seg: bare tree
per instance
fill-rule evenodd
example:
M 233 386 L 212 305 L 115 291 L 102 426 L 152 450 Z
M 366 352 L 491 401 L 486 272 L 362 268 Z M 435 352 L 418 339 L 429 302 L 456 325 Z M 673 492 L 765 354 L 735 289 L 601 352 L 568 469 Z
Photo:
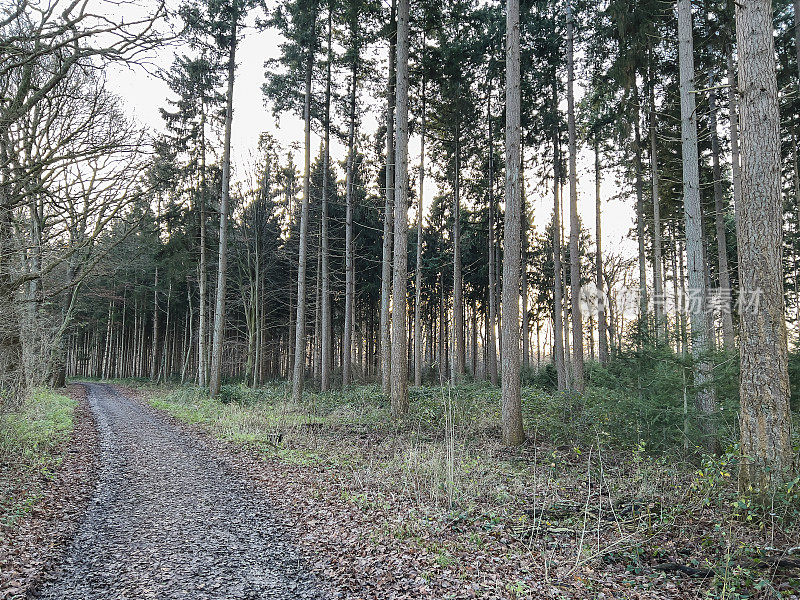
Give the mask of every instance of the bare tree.
M 35 157 L 29 154 L 23 161 L 27 168 L 21 170 L 12 167 L 12 162 L 19 162 L 24 147 L 15 146 L 14 137 L 26 126 L 23 122 L 41 111 L 52 113 L 49 109 L 58 104 L 58 87 L 78 73 L 99 70 L 113 62 L 135 62 L 142 54 L 163 40 L 154 29 L 164 13 L 162 4 L 154 5 L 153 10 L 140 19 L 117 23 L 105 16 L 110 3 L 64 2 L 37 3 L 21 0 L 4 8 L 0 20 L 0 36 L 3 40 L 3 51 L 0 55 L 0 199 L 0 312 L 4 316 L 0 321 L 0 389 L 13 396 L 21 387 L 23 374 L 22 347 L 16 303 L 18 290 L 23 284 L 34 297 L 40 297 L 38 280 L 42 274 L 27 273 L 21 277 L 18 272 L 15 213 L 20 206 L 36 206 L 34 213 L 42 214 L 43 201 L 41 197 L 31 204 L 29 194 L 43 183 L 44 170 L 58 162 L 58 157 L 75 138 L 65 138 L 49 146 L 51 153 Z M 33 237 L 39 239 L 38 218 L 31 220 Z M 81 152 L 74 159 L 80 163 Z M 54 124 L 51 134 L 59 129 Z

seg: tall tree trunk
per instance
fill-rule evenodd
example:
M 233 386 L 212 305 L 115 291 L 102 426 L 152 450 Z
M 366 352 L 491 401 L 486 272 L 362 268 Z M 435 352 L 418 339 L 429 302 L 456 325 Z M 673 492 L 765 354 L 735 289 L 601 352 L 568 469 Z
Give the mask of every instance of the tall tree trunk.
M 528 300 L 528 274 L 527 270 L 528 260 L 527 244 L 528 240 L 528 219 L 527 215 L 524 178 L 524 157 L 521 161 L 521 173 L 520 177 L 521 183 L 521 246 L 521 295 L 522 317 L 522 364 L 524 369 L 530 368 L 530 326 Z M 521 155 L 523 151 L 521 148 Z
M 465 360 L 464 312 L 461 246 L 460 210 L 461 166 L 461 129 L 459 120 L 456 124 L 455 133 L 455 157 L 453 207 L 453 332 L 452 340 L 453 344 L 452 352 L 451 383 L 455 385 L 463 380 Z
M 521 249 L 520 238 L 521 197 L 520 174 L 520 125 L 521 117 L 519 0 L 507 0 L 506 83 L 506 200 L 504 244 L 502 326 L 503 330 L 502 377 L 502 430 L 503 444 L 516 446 L 525 440 L 522 421 L 521 408 L 519 326 L 519 278 Z
M 636 205 L 639 279 L 639 305 L 641 325 L 646 327 L 648 307 L 646 272 L 645 235 L 643 187 L 642 142 L 640 129 L 641 113 L 641 100 L 637 85 L 634 84 L 633 89 L 635 106 L 634 119 L 634 158 Z
M 389 69 L 387 89 L 385 199 L 382 258 L 380 332 L 380 359 L 382 379 L 382 390 L 385 396 L 390 394 L 390 378 L 391 374 L 390 355 L 391 336 L 390 331 L 391 266 L 392 254 L 392 229 L 394 194 L 394 126 L 396 69 L 396 36 L 397 24 L 396 20 L 397 0 L 392 0 L 391 17 L 389 32 Z
M 321 299 L 321 276 L 322 248 L 318 243 L 317 252 L 314 311 L 314 328 L 311 351 L 312 359 L 312 379 L 319 384 L 321 371 L 321 308 L 322 304 Z
M 601 177 L 600 156 L 599 143 L 597 138 L 598 132 L 594 133 L 595 179 L 595 201 L 596 215 L 595 232 L 596 242 L 595 273 L 596 285 L 600 293 L 600 299 L 602 303 L 598 307 L 598 356 L 600 364 L 604 365 L 608 363 L 609 354 L 608 349 L 606 314 L 607 313 L 606 298 L 604 292 L 602 246 Z
M 677 8 L 678 20 L 681 116 L 684 207 L 688 276 L 691 297 L 690 308 L 692 341 L 691 349 L 695 367 L 694 383 L 696 388 L 695 402 L 701 417 L 701 429 L 704 435 L 704 443 L 708 449 L 715 450 L 717 443 L 712 421 L 716 408 L 714 393 L 711 383 L 711 369 L 706 355 L 710 348 L 707 314 L 707 292 L 704 272 L 703 245 L 699 181 L 699 165 L 696 114 L 691 4 L 690 0 L 678 0 Z
M 579 240 L 580 234 L 580 225 L 577 207 L 576 129 L 575 122 L 574 95 L 574 26 L 571 5 L 571 0 L 567 0 L 566 16 L 567 22 L 567 91 L 568 113 L 569 161 L 570 196 L 570 282 L 572 317 L 572 389 L 581 394 L 584 390 L 583 326 L 580 299 L 581 278 Z
M 682 353 L 684 357 L 688 355 L 689 349 L 687 317 L 686 278 L 685 247 L 685 241 L 682 243 L 679 239 L 678 244 L 678 264 L 680 287 L 680 333 Z
M 561 238 L 560 206 L 559 191 L 561 176 L 560 158 L 557 121 L 554 121 L 552 136 L 553 150 L 553 171 L 554 175 L 553 188 L 553 219 L 552 242 L 554 273 L 553 340 L 558 390 L 562 391 L 567 389 L 567 376 L 564 349 L 564 325 L 562 319 L 563 302 L 562 287 Z M 552 90 L 554 113 L 558 106 L 556 82 L 553 78 Z
M 407 276 L 408 206 L 407 202 L 408 188 L 408 95 L 409 79 L 408 72 L 409 50 L 409 0 L 399 0 L 397 26 L 396 146 L 395 157 L 396 164 L 395 175 L 394 253 L 392 312 L 391 410 L 395 418 L 408 412 L 408 396 L 407 299 Z
M 678 289 L 678 279 L 679 277 L 677 264 L 678 250 L 678 246 L 675 223 L 673 220 L 670 228 L 670 235 L 672 252 L 671 261 L 671 267 L 673 282 L 673 298 L 675 313 L 675 318 L 674 329 L 676 354 L 680 355 L 682 353 L 680 331 L 680 299 Z
M 477 380 L 478 368 L 478 336 L 477 331 L 478 327 L 477 322 L 477 301 L 473 298 L 471 305 L 471 325 L 470 329 L 471 335 L 471 371 L 473 380 Z
M 664 314 L 665 298 L 662 265 L 662 238 L 660 208 L 660 189 L 657 138 L 657 117 L 655 101 L 655 84 L 653 80 L 652 65 L 648 65 L 648 85 L 650 117 L 649 122 L 650 154 L 651 180 L 653 211 L 653 276 L 654 294 L 655 336 L 656 342 L 662 341 L 666 326 Z M 652 62 L 652 52 L 650 59 Z
M 422 287 L 422 237 L 423 227 L 422 223 L 423 215 L 425 168 L 426 91 L 426 82 L 423 74 L 422 85 L 422 104 L 421 127 L 420 154 L 419 193 L 417 207 L 417 238 L 415 284 L 414 342 L 415 386 L 420 386 L 422 382 L 422 336 L 421 315 Z M 423 33 L 423 50 L 425 47 L 425 37 Z
M 207 204 L 206 156 L 205 129 L 206 125 L 205 108 L 205 98 L 201 97 L 200 107 L 201 113 L 200 183 L 201 187 L 200 194 L 200 243 L 199 278 L 199 313 L 198 346 L 198 384 L 204 388 L 208 383 L 208 310 L 207 306 L 208 290 L 207 242 L 206 237 L 207 216 L 206 212 Z
M 171 374 L 169 370 L 171 366 L 171 359 L 172 353 L 169 349 L 170 338 L 169 334 L 170 328 L 170 309 L 172 290 L 172 282 L 170 281 L 168 288 L 167 300 L 165 314 L 165 323 L 163 345 L 161 367 L 161 371 L 157 376 L 157 380 L 165 379 Z
M 297 278 L 297 287 L 293 376 L 292 383 L 292 401 L 298 404 L 302 398 L 305 371 L 306 351 L 306 315 L 306 274 L 307 260 L 310 181 L 311 117 L 310 111 L 314 58 L 313 41 L 307 50 L 304 111 L 305 129 L 304 134 L 305 156 L 302 205 L 301 210 Z M 315 14 L 311 39 L 315 39 L 316 19 Z
M 497 345 L 495 331 L 497 323 L 497 296 L 496 265 L 497 257 L 495 237 L 494 166 L 493 162 L 494 152 L 492 133 L 491 102 L 491 87 L 487 99 L 488 144 L 489 194 L 488 243 L 488 286 L 488 314 L 487 331 L 488 365 L 489 377 L 492 385 L 498 385 Z
M 565 384 L 569 390 L 571 383 L 570 372 L 571 367 L 570 360 L 570 299 L 569 301 L 571 291 L 569 285 L 570 274 L 565 261 L 569 243 L 564 241 L 564 231 L 562 226 L 559 231 L 560 237 L 560 244 L 559 249 L 561 253 L 562 275 L 561 289 L 563 290 L 563 327 L 565 367 Z M 563 185 L 559 187 L 559 207 L 560 215 L 565 215 L 564 207 L 563 203 L 564 199 L 564 190 Z
M 329 252 L 328 214 L 330 140 L 331 69 L 332 65 L 332 4 L 329 4 L 328 20 L 325 103 L 324 142 L 321 221 L 321 301 L 321 363 L 320 386 L 321 391 L 327 391 L 330 386 L 330 378 L 332 351 L 332 341 Z
M 213 336 L 212 355 L 210 378 L 210 395 L 215 398 L 219 393 L 221 382 L 224 326 L 225 318 L 225 298 L 227 278 L 227 244 L 231 156 L 231 137 L 233 113 L 233 97 L 235 73 L 236 38 L 238 25 L 238 14 L 234 3 L 234 12 L 232 16 L 230 44 L 228 60 L 228 76 L 222 173 L 222 187 L 220 207 L 219 257 Z
M 446 308 L 444 290 L 444 284 L 442 271 L 439 271 L 438 279 L 439 297 L 438 334 L 438 339 L 437 362 L 440 385 L 444 385 L 447 376 L 446 363 Z
M 723 340 L 723 348 L 727 351 L 732 351 L 734 347 L 734 331 L 732 315 L 732 305 L 730 273 L 728 262 L 726 229 L 725 224 L 725 206 L 722 182 L 722 174 L 720 156 L 721 152 L 718 131 L 716 83 L 714 69 L 710 67 L 708 73 L 709 132 L 711 140 L 712 160 L 713 188 L 715 211 L 715 220 L 718 267 L 718 293 L 722 320 Z M 707 0 L 705 4 L 705 16 L 706 28 L 710 31 L 710 22 Z
M 153 301 L 153 322 L 151 350 L 151 354 L 150 377 L 151 381 L 155 381 L 158 373 L 158 366 L 159 346 L 160 342 L 159 335 L 159 317 L 158 294 L 159 277 L 158 266 L 155 271 Z
M 351 383 L 353 322 L 354 316 L 355 286 L 354 252 L 353 247 L 353 220 L 355 143 L 356 99 L 356 93 L 358 77 L 358 58 L 354 57 L 352 67 L 350 97 L 347 169 L 346 178 L 346 220 L 345 243 L 345 304 L 342 373 L 343 386 L 347 386 Z
M 780 118 L 773 35 L 772 0 L 738 0 L 735 9 L 741 101 L 742 202 L 737 214 L 739 263 L 741 332 L 740 337 L 740 429 L 741 449 L 745 458 L 740 467 L 740 487 L 745 489 L 749 486 L 764 492 L 772 491 L 789 476 L 795 458 L 792 450 L 787 338 L 783 289 L 783 269 L 781 260 L 782 208 L 781 187 Z
M 728 94 L 730 133 L 732 177 L 734 206 L 737 211 L 741 203 L 742 192 L 741 189 L 741 168 L 739 144 L 738 92 L 736 69 L 734 65 L 732 44 L 729 44 L 726 50 L 726 54 L 728 74 Z
M 727 240 L 725 222 L 725 209 L 720 158 L 721 153 L 717 127 L 716 93 L 714 89 L 709 91 L 709 113 L 712 153 L 712 169 L 714 181 L 713 186 L 715 209 L 716 242 L 718 259 L 720 307 L 722 314 L 723 346 L 726 351 L 732 351 L 734 347 L 734 331 L 732 315 L 730 273 L 727 252 Z M 714 82 L 713 74 L 709 74 L 709 87 L 713 88 Z

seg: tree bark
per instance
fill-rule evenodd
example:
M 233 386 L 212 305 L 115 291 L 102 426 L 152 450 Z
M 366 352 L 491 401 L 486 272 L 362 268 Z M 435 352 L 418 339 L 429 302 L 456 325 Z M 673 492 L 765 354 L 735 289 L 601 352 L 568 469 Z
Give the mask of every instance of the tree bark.
M 464 309 L 461 246 L 460 211 L 460 188 L 461 154 L 460 141 L 461 131 L 460 122 L 457 122 L 455 128 L 455 161 L 453 193 L 453 313 L 452 340 L 453 338 L 451 374 L 451 383 L 455 385 L 463 380 L 465 363 Z
M 699 166 L 696 113 L 691 5 L 690 0 L 677 0 L 678 24 L 683 178 L 684 208 L 688 279 L 690 292 L 691 350 L 695 364 L 694 383 L 696 390 L 695 402 L 701 419 L 700 425 L 706 447 L 715 451 L 717 443 L 711 419 L 716 411 L 714 392 L 711 386 L 711 371 L 707 356 L 710 346 L 707 315 L 707 292 L 704 272 L 703 245 L 699 181 Z
M 233 99 L 235 72 L 236 38 L 238 25 L 238 15 L 235 8 L 232 18 L 232 24 L 228 62 L 225 127 L 223 153 L 222 186 L 220 209 L 219 256 L 213 336 L 211 369 L 210 376 L 210 395 L 215 398 L 219 393 L 221 382 L 224 326 L 225 316 L 225 298 L 227 278 L 227 244 L 231 155 L 231 137 L 233 113 Z
M 153 327 L 152 332 L 153 338 L 151 344 L 151 354 L 150 377 L 151 381 L 156 381 L 158 370 L 158 360 L 160 339 L 159 338 L 159 317 L 158 294 L 159 277 L 158 267 L 156 267 L 154 280 L 153 307 Z
M 594 144 L 595 166 L 595 203 L 596 213 L 595 234 L 596 240 L 595 275 L 596 283 L 602 302 L 598 307 L 598 356 L 600 364 L 607 365 L 609 356 L 608 349 L 606 314 L 606 298 L 604 294 L 602 243 L 601 180 L 601 168 L 599 144 L 597 137 L 598 133 L 595 133 Z
M 782 225 L 780 117 L 773 36 L 772 0 L 739 0 L 735 8 L 739 70 L 742 176 L 742 201 L 737 215 L 740 289 L 740 428 L 741 450 L 745 458 L 740 469 L 740 487 L 745 490 L 750 486 L 765 493 L 773 490 L 790 475 L 795 461 L 792 450 L 787 338 L 783 289 L 783 269 L 781 259 Z
M 739 144 L 738 92 L 737 76 L 733 58 L 733 46 L 729 44 L 726 51 L 727 57 L 728 81 L 729 85 L 728 90 L 729 117 L 730 129 L 731 157 L 733 192 L 734 206 L 737 211 L 741 203 L 741 166 Z
M 354 58 L 352 66 L 351 82 L 349 104 L 350 104 L 346 182 L 346 220 L 345 243 L 345 307 L 343 341 L 342 382 L 345 387 L 351 384 L 352 378 L 352 347 L 355 291 L 355 280 L 353 238 L 353 187 L 355 151 L 356 94 L 358 75 L 358 59 Z
M 553 218 L 552 241 L 554 276 L 553 340 L 558 390 L 563 391 L 567 389 L 567 376 L 564 349 L 564 325 L 562 319 L 563 311 L 561 248 L 561 230 L 559 189 L 561 176 L 560 159 L 557 122 L 554 122 L 552 135 L 553 153 L 553 171 L 554 175 L 553 186 Z M 556 82 L 553 78 L 552 90 L 554 113 L 557 109 L 558 104 Z
M 574 94 L 574 26 L 571 5 L 571 0 L 567 0 L 566 14 L 567 24 L 567 83 L 569 158 L 570 202 L 570 275 L 572 318 L 572 389 L 581 394 L 584 390 L 583 326 L 580 299 L 581 278 L 579 241 L 580 227 L 577 206 L 576 130 L 575 123 Z
M 665 296 L 663 283 L 662 258 L 662 238 L 660 208 L 660 189 L 657 140 L 657 118 L 655 102 L 655 86 L 652 76 L 652 64 L 649 69 L 648 86 L 650 110 L 649 128 L 650 146 L 651 179 L 653 212 L 653 272 L 655 327 L 655 342 L 661 341 L 666 329 L 664 313 Z
M 305 156 L 303 190 L 301 209 L 297 278 L 297 287 L 293 376 L 292 381 L 292 401 L 298 404 L 302 398 L 305 372 L 306 350 L 306 275 L 308 243 L 307 239 L 309 214 L 311 130 L 311 116 L 310 112 L 314 58 L 313 41 L 307 50 L 304 112 L 305 128 L 304 132 Z M 315 14 L 311 40 L 315 38 L 316 18 Z
M 389 40 L 389 69 L 387 89 L 385 197 L 382 257 L 380 333 L 380 358 L 383 394 L 388 396 L 390 392 L 390 379 L 391 375 L 390 354 L 391 339 L 390 328 L 391 267 L 392 253 L 392 227 L 394 196 L 394 133 L 395 91 L 396 73 L 395 69 L 396 55 L 396 34 L 397 24 L 396 20 L 397 0 L 392 0 Z
M 495 237 L 494 165 L 493 163 L 494 151 L 492 133 L 491 102 L 491 87 L 487 96 L 487 110 L 489 157 L 488 161 L 489 177 L 489 207 L 488 230 L 488 286 L 488 312 L 487 331 L 488 365 L 489 377 L 492 385 L 498 385 L 497 345 L 495 331 L 497 323 L 497 302 L 496 263 L 497 259 Z
M 408 412 L 407 373 L 408 368 L 407 343 L 407 253 L 408 227 L 407 217 L 408 173 L 408 103 L 409 19 L 409 0 L 399 0 L 398 7 L 397 32 L 396 139 L 395 162 L 394 263 L 393 275 L 392 320 L 391 407 L 392 415 L 396 418 Z
M 709 130 L 711 139 L 712 161 L 713 187 L 715 210 L 715 222 L 718 265 L 718 296 L 722 320 L 723 340 L 723 349 L 731 352 L 734 348 L 734 330 L 732 317 L 730 272 L 729 268 L 727 250 L 727 240 L 725 224 L 725 206 L 722 182 L 722 174 L 720 156 L 721 152 L 718 129 L 716 80 L 713 68 L 709 68 L 708 75 Z M 706 2 L 705 19 L 709 29 L 709 16 Z
M 199 278 L 199 315 L 198 338 L 198 384 L 204 388 L 208 383 L 208 352 L 207 343 L 208 339 L 207 300 L 208 293 L 207 289 L 208 285 L 207 249 L 206 232 L 207 187 L 206 174 L 205 113 L 205 99 L 201 98 L 200 108 L 201 112 L 201 146 L 200 183 L 201 187 L 200 196 L 200 243 Z
M 640 127 L 641 113 L 641 100 L 637 85 L 634 84 L 633 89 L 635 106 L 634 117 L 634 159 L 636 203 L 638 254 L 639 280 L 639 306 L 641 323 L 646 326 L 648 309 L 648 302 L 646 272 L 645 235 L 643 186 L 642 143 Z
M 422 107 L 421 126 L 419 192 L 417 207 L 417 238 L 415 284 L 414 342 L 415 386 L 420 386 L 422 382 L 422 331 L 421 320 L 422 282 L 422 236 L 423 228 L 422 224 L 424 199 L 426 116 L 426 82 L 423 74 L 422 85 Z M 425 47 L 425 37 L 423 33 L 423 51 Z
M 332 4 L 329 3 L 328 20 L 326 73 L 323 170 L 321 212 L 321 303 L 321 359 L 320 390 L 324 392 L 330 388 L 330 377 L 332 353 L 332 341 L 329 252 L 328 213 L 330 142 L 330 117 L 332 50 Z
M 525 441 L 521 411 L 520 357 L 519 336 L 519 277 L 521 248 L 520 239 L 521 198 L 520 175 L 520 123 L 521 117 L 519 0 L 507 0 L 506 83 L 506 199 L 504 245 L 502 325 L 503 329 L 502 378 L 502 431 L 503 443 L 507 445 L 518 445 Z

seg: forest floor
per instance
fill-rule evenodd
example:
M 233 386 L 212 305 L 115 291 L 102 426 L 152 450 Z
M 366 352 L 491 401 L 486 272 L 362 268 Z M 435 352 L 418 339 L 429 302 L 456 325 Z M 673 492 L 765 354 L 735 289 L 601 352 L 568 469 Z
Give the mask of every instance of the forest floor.
M 257 389 L 226 385 L 218 401 L 194 387 L 120 382 L 118 386 L 89 384 L 89 403 L 75 385 L 71 395 L 79 401 L 71 439 L 54 442 L 48 476 L 38 483 L 36 496 L 17 491 L 9 497 L 29 498 L 27 511 L 0 506 L 4 527 L 0 545 L 0 598 L 21 596 L 30 588 L 45 598 L 277 598 L 320 597 L 361 599 L 414 598 L 728 598 L 800 598 L 799 502 L 794 488 L 774 497 L 766 508 L 735 493 L 735 456 L 700 457 L 684 450 L 649 449 L 646 435 L 625 445 L 608 406 L 570 405 L 570 399 L 533 388 L 523 389 L 528 443 L 512 451 L 498 444 L 499 390 L 485 384 L 411 389 L 411 414 L 401 422 L 392 422 L 379 389 L 368 385 L 323 394 L 309 393 L 301 405 L 293 405 L 283 383 Z M 622 413 L 621 424 L 636 423 L 635 415 Z M 17 483 L 26 479 L 11 465 Z M 55 524 L 57 536 L 46 537 Z
M 98 435 L 83 385 L 72 385 L 61 394 L 37 389 L 18 412 L 0 416 L 0 600 L 23 598 L 39 584 L 49 564 L 57 559 L 62 548 L 74 534 L 90 501 L 96 480 L 98 449 Z
M 220 451 L 260 484 L 292 530 L 312 567 L 342 598 L 728 598 L 799 598 L 800 569 L 797 489 L 773 499 L 766 509 L 736 494 L 734 455 L 699 458 L 684 449 L 651 451 L 643 438 L 625 446 L 617 443 L 614 419 L 636 428 L 634 414 L 610 415 L 607 393 L 595 408 L 533 388 L 523 389 L 528 443 L 514 451 L 499 445 L 499 389 L 480 383 L 448 388 L 412 388 L 410 415 L 394 424 L 378 387 L 364 386 L 322 394 L 309 393 L 301 405 L 292 404 L 285 384 L 256 389 L 226 385 L 219 401 L 209 400 L 202 391 L 189 387 L 138 389 L 147 402 L 218 441 Z

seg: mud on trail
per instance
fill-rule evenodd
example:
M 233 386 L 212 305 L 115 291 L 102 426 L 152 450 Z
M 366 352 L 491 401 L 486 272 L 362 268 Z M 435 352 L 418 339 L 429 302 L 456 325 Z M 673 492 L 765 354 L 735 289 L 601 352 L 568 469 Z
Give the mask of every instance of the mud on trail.
M 89 402 L 100 432 L 100 462 L 97 489 L 77 533 L 34 597 L 48 599 L 220 599 L 325 598 L 323 588 L 307 568 L 270 502 L 252 484 L 228 468 L 222 458 L 201 440 L 173 425 L 153 411 L 107 385 L 87 384 Z

